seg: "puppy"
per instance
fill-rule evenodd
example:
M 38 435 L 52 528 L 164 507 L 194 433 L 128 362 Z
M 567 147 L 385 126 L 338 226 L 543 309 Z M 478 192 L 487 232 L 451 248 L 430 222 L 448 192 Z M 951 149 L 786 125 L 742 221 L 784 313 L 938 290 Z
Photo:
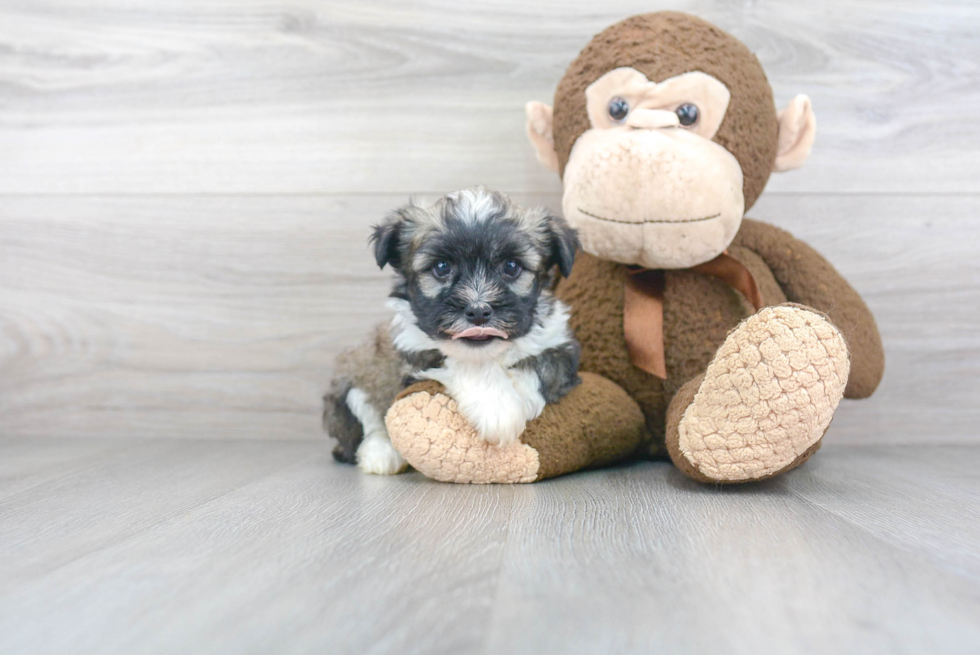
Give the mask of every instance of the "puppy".
M 340 461 L 356 463 L 365 473 L 390 474 L 406 469 L 406 463 L 391 445 L 382 419 L 400 389 L 418 380 L 431 379 L 443 384 L 463 415 L 487 443 L 503 446 L 517 442 L 527 422 L 539 416 L 547 403 L 555 403 L 580 382 L 577 372 L 581 350 L 568 328 L 568 308 L 551 295 L 557 276 L 570 274 L 578 244 L 574 230 L 562 219 L 542 208 L 526 209 L 516 205 L 503 195 L 481 187 L 452 193 L 429 206 L 411 203 L 393 212 L 374 231 L 371 240 L 379 267 L 391 266 L 397 275 L 388 305 L 395 312 L 390 325 L 379 328 L 369 342 L 340 356 L 331 390 L 325 398 L 324 426 L 340 442 L 333 454 Z

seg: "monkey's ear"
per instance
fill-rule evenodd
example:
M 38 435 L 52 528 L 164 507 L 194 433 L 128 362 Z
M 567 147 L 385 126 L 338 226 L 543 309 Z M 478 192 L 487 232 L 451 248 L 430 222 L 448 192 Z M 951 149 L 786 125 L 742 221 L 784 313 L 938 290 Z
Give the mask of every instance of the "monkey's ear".
M 397 269 L 400 265 L 399 246 L 400 236 L 405 223 L 405 217 L 400 209 L 388 215 L 381 224 L 374 226 L 372 235 L 368 240 L 373 246 L 377 264 L 381 268 L 388 264 Z
M 774 172 L 781 172 L 794 169 L 803 165 L 808 157 L 815 139 L 816 121 L 812 108 L 812 104 L 808 96 L 801 94 L 795 97 L 786 108 L 778 113 L 779 130 L 777 154 L 774 166 Z
M 571 273 L 576 253 L 580 246 L 577 232 L 562 218 L 552 215 L 549 221 L 551 236 L 552 260 L 558 265 L 561 275 L 567 278 Z
M 553 110 L 551 106 L 535 101 L 526 103 L 526 131 L 529 139 L 536 152 L 538 161 L 552 172 L 558 173 L 558 158 L 554 148 L 553 129 Z

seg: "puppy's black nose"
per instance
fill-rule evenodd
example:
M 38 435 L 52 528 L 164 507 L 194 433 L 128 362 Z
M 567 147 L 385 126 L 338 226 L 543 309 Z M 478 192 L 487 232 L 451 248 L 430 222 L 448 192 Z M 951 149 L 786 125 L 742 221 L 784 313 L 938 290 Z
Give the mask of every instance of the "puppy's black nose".
M 486 323 L 492 315 L 492 309 L 487 303 L 473 303 L 468 306 L 465 311 L 465 315 L 468 320 L 475 325 L 480 326 Z

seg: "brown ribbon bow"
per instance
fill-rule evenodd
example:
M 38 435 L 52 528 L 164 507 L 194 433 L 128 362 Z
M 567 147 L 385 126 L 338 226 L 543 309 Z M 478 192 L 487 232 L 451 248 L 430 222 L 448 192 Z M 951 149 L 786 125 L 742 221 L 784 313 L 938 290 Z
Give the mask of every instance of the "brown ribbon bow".
M 626 280 L 624 295 L 624 333 L 631 360 L 635 366 L 662 379 L 666 379 L 666 367 L 664 347 L 663 302 L 665 279 L 663 270 L 636 269 Z M 757 283 L 749 270 L 726 251 L 714 259 L 689 269 L 699 273 L 716 277 L 743 294 L 759 311 L 764 305 Z

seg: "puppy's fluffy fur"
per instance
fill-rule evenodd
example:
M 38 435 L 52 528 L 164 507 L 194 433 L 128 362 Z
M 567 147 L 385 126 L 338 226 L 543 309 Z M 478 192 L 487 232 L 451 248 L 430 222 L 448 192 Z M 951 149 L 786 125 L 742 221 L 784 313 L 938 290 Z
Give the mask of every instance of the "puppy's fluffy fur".
M 395 311 L 390 326 L 381 326 L 369 342 L 340 356 L 330 393 L 325 398 L 324 426 L 339 442 L 333 453 L 337 460 L 355 463 L 366 472 L 391 475 L 407 466 L 389 442 L 382 417 L 400 390 L 416 380 L 431 379 L 442 383 L 479 435 L 491 444 L 506 445 L 518 440 L 528 422 L 540 415 L 547 403 L 557 402 L 578 383 L 579 346 L 568 329 L 568 309 L 551 294 L 557 274 L 569 275 L 578 245 L 576 234 L 564 221 L 542 208 L 526 209 L 516 205 L 503 195 L 481 187 L 453 193 L 428 206 L 412 203 L 393 212 L 371 235 L 378 266 L 390 265 L 397 274 L 389 305 Z

